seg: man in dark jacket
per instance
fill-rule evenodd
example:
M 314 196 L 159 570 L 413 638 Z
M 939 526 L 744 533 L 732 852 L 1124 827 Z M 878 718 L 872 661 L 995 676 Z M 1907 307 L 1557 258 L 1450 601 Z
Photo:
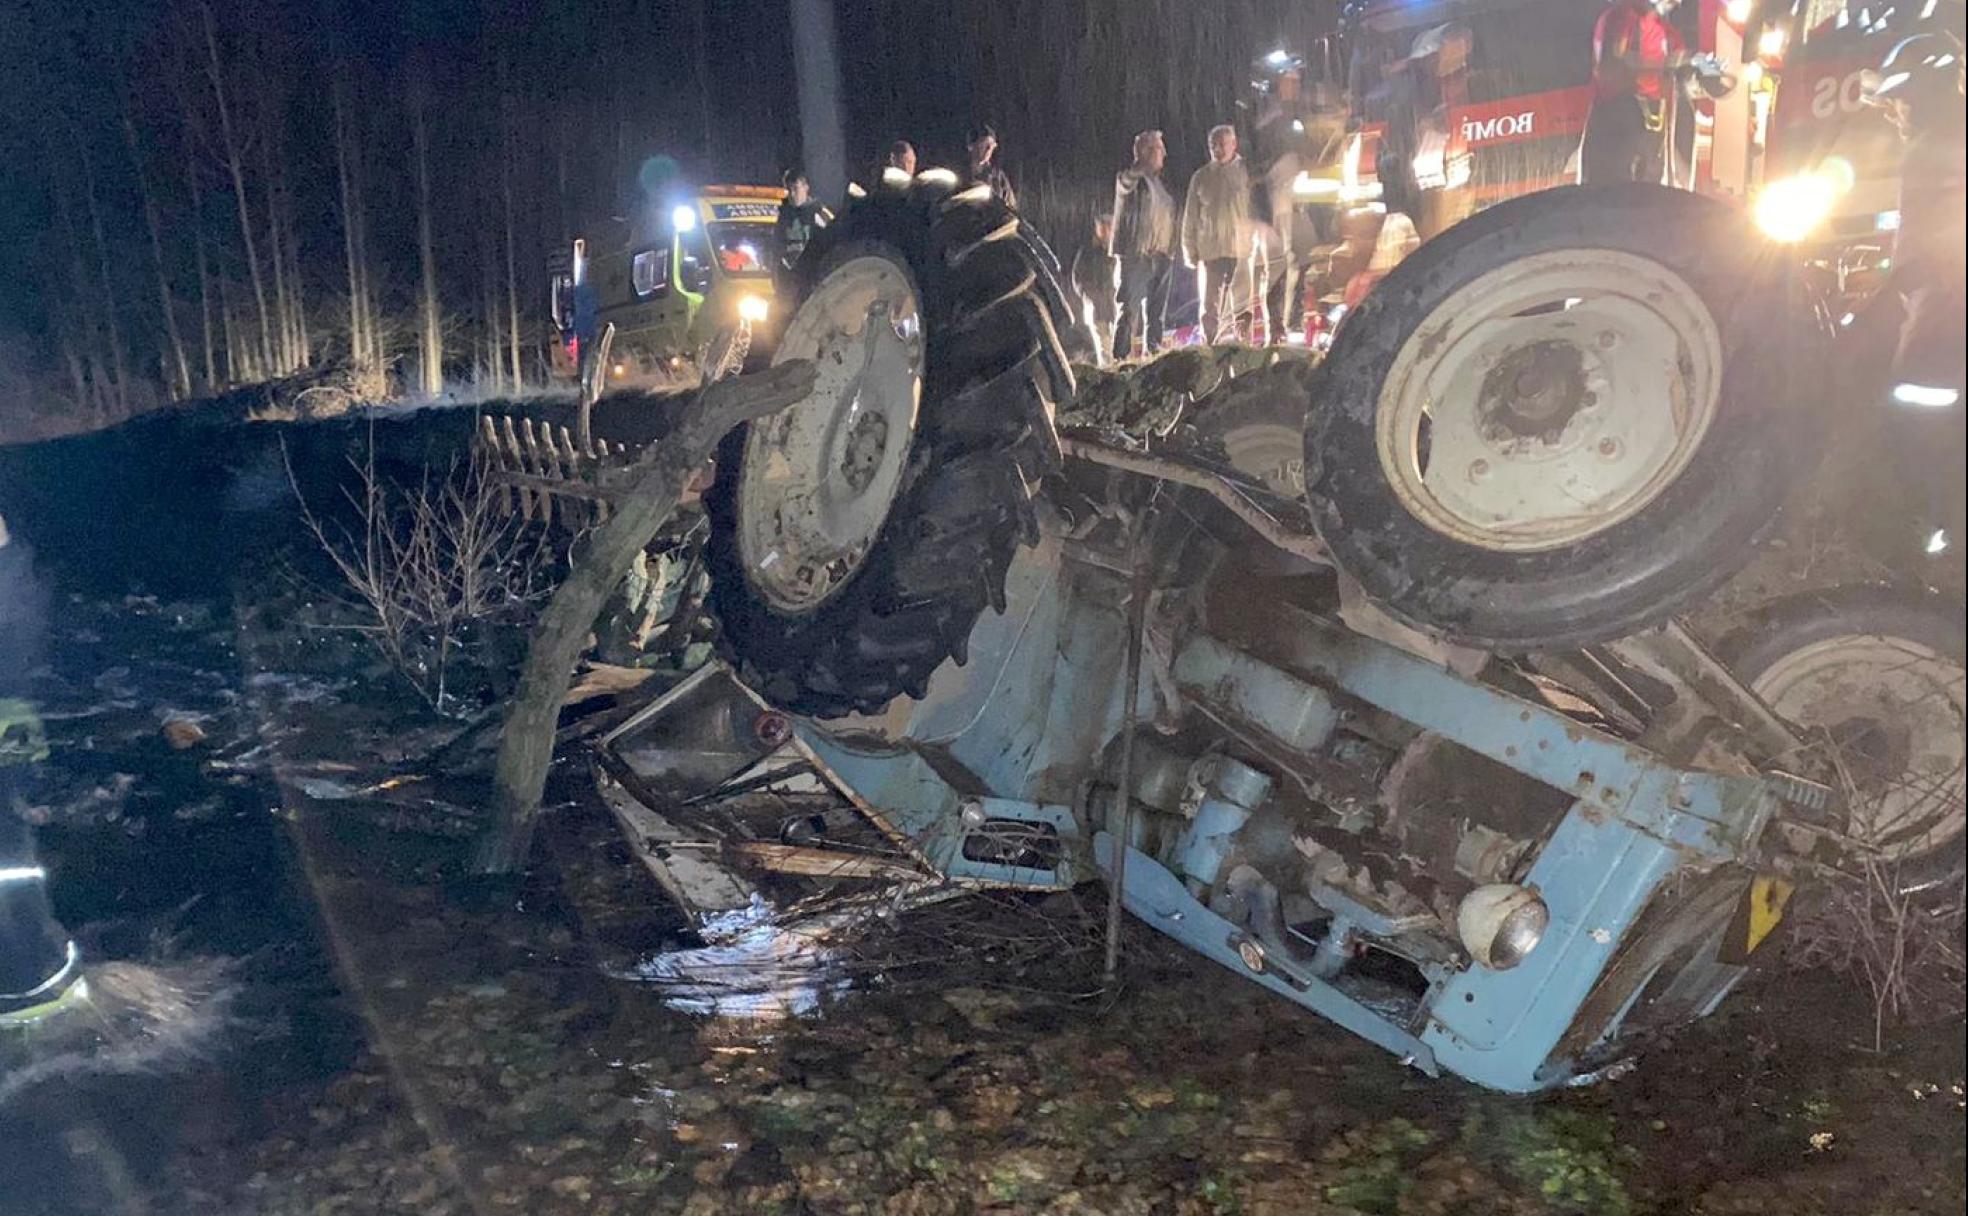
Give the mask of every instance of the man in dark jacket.
M 795 265 L 809 242 L 832 218 L 831 213 L 811 196 L 810 182 L 802 169 L 787 170 L 783 179 L 786 194 L 780 205 L 775 227 L 781 272 L 788 271 Z
M 1160 178 L 1166 159 L 1166 146 L 1161 130 L 1142 130 L 1133 141 L 1133 162 L 1116 175 L 1112 252 L 1119 264 L 1119 316 L 1114 352 L 1117 359 L 1130 357 L 1138 334 L 1144 353 L 1153 353 L 1161 346 L 1169 287 L 1171 259 L 1176 239 L 1177 217 L 1174 201 Z
M 968 180 L 990 186 L 994 196 L 1010 208 L 1017 210 L 1016 195 L 1006 174 L 994 157 L 1000 143 L 994 129 L 989 123 L 979 123 L 972 127 L 967 136 L 968 167 L 967 174 Z

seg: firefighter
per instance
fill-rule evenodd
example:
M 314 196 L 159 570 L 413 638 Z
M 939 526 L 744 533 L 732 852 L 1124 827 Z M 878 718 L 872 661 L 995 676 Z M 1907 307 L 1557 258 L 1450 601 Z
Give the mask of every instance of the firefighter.
M 18 682 L 37 662 L 46 605 L 45 595 L 32 573 L 31 556 L 22 544 L 11 543 L 4 520 L 0 520 L 0 1029 L 43 1021 L 86 995 L 77 948 L 52 913 L 45 869 L 37 863 L 30 827 L 17 813 L 32 767 L 47 756 L 45 732 L 30 704 L 19 697 Z
M 1968 272 L 1964 267 L 1963 200 L 1968 194 L 1968 123 L 1964 118 L 1962 41 L 1953 31 L 1938 29 L 1914 34 L 1897 43 L 1882 65 L 1872 100 L 1885 107 L 1904 139 L 1899 214 L 1892 259 L 1891 286 L 1906 310 L 1893 360 L 1890 394 L 1898 404 L 1935 409 L 1959 407 L 1964 375 L 1961 319 Z
M 1661 182 L 1665 177 L 1675 92 L 1674 68 L 1686 55 L 1685 41 L 1669 19 L 1679 0 L 1613 0 L 1596 22 L 1593 41 L 1593 98 L 1580 150 L 1580 175 L 1585 184 L 1625 181 Z

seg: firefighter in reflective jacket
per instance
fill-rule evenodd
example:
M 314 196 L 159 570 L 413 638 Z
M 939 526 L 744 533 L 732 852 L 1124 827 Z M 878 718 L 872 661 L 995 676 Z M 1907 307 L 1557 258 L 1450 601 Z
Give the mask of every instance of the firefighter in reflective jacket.
M 1685 41 L 1668 19 L 1679 0 L 1614 0 L 1596 22 L 1593 43 L 1593 99 L 1580 151 L 1580 177 L 1585 184 L 1620 181 L 1660 182 L 1665 178 L 1675 94 L 1675 66 L 1686 58 Z
M 0 519 L 0 1030 L 43 1020 L 86 995 L 77 948 L 54 917 L 47 890 L 47 872 L 36 862 L 30 827 L 16 812 L 31 768 L 48 754 L 41 720 L 8 684 L 32 668 L 44 618 L 45 598 L 33 576 L 30 556 L 23 545 L 11 544 L 4 521 Z

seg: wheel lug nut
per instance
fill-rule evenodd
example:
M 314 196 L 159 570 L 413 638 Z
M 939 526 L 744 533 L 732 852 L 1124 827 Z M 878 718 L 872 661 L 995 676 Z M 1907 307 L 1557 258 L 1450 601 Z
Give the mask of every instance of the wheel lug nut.
M 1607 437 L 1600 440 L 1597 446 L 1598 455 L 1608 460 L 1617 459 L 1622 451 L 1622 446 L 1616 438 Z
M 1490 465 L 1488 461 L 1483 459 L 1478 459 L 1471 463 L 1467 472 L 1472 480 L 1482 480 L 1490 474 Z
M 1609 350 L 1618 344 L 1618 336 L 1616 332 L 1611 330 L 1602 330 L 1597 337 L 1597 343 L 1602 350 Z

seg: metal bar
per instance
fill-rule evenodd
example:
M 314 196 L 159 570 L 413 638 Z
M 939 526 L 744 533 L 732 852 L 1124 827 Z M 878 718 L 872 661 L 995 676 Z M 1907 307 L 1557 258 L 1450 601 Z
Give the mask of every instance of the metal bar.
M 738 860 L 773 872 L 823 878 L 858 879 L 922 880 L 928 876 L 917 866 L 891 858 L 767 842 L 742 842 L 729 846 L 728 852 Z
M 488 479 L 497 485 L 530 489 L 544 494 L 555 494 L 597 503 L 613 503 L 617 494 L 611 489 L 605 489 L 578 482 L 559 481 L 535 475 L 502 471 L 492 472 Z
M 1624 662 L 1675 689 L 1678 700 L 1694 700 L 1744 731 L 1763 754 L 1756 758 L 1763 763 L 1802 753 L 1806 742 L 1676 620 L 1664 625 L 1608 644 L 1606 648 Z M 1685 706 L 1688 711 L 1696 711 L 1699 706 Z
M 512 416 L 508 414 L 502 417 L 503 447 L 507 457 L 502 463 L 507 474 L 513 476 L 528 476 L 531 472 L 526 463 L 523 448 L 518 437 Z M 513 487 L 518 498 L 519 514 L 523 521 L 531 523 L 533 516 L 533 492 L 524 483 L 514 482 Z
M 1614 816 L 1650 834 L 1713 856 L 1735 856 L 1760 829 L 1769 809 L 1762 778 L 1677 768 L 1653 753 L 1589 727 L 1550 708 L 1458 676 L 1397 648 L 1360 636 L 1319 615 L 1283 605 L 1243 605 L 1229 600 L 1211 602 L 1211 628 L 1256 655 L 1308 678 L 1329 683 L 1365 701 L 1547 785 L 1570 793 L 1596 813 Z
M 1165 458 L 1123 451 L 1081 438 L 1061 437 L 1060 445 L 1063 455 L 1199 489 L 1211 496 L 1272 545 L 1306 559 L 1324 564 L 1331 562 L 1327 549 L 1316 536 L 1290 529 L 1260 509 L 1230 481 L 1217 474 Z
M 1176 876 L 1140 850 L 1119 851 L 1111 834 L 1101 833 L 1094 838 L 1096 859 L 1113 850 L 1115 856 L 1130 858 L 1124 882 L 1108 877 L 1115 890 L 1125 890 L 1128 909 L 1148 925 L 1223 966 L 1320 1015 L 1391 1052 L 1430 1076 L 1439 1075 L 1433 1049 L 1373 1008 L 1364 1005 L 1330 982 L 1303 975 L 1289 980 L 1271 969 L 1253 972 L 1231 943 L 1245 933 L 1193 897 Z
M 1137 520 L 1133 550 L 1137 559 L 1130 583 L 1122 716 L 1120 727 L 1115 794 L 1117 810 L 1109 886 L 1103 978 L 1103 986 L 1111 991 L 1117 979 L 1124 907 L 1124 893 L 1132 811 L 1131 765 L 1138 710 L 1137 705 L 1150 584 L 1150 563 L 1144 542 L 1147 532 L 1145 523 Z

